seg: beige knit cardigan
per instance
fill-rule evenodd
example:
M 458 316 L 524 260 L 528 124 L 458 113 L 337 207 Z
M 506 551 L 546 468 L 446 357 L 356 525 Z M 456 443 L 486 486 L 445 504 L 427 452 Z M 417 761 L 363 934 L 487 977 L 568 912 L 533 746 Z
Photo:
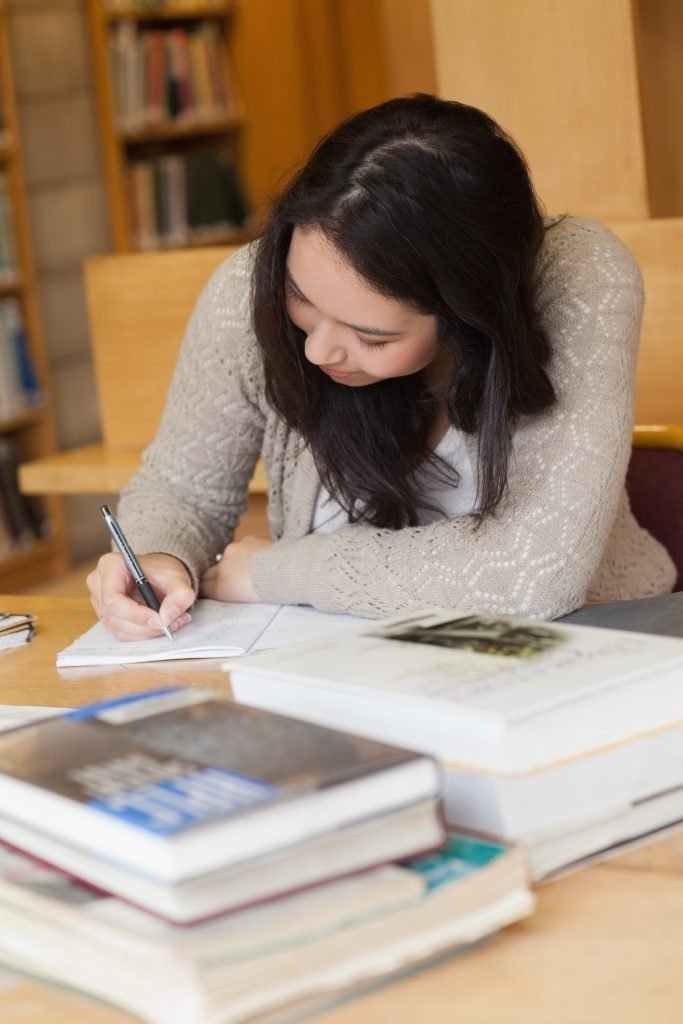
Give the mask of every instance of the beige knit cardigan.
M 519 421 L 514 434 L 508 494 L 495 515 L 476 528 L 470 515 L 397 531 L 355 524 L 322 536 L 309 533 L 320 482 L 310 453 L 265 402 L 262 365 L 248 315 L 252 252 L 246 247 L 217 269 L 204 290 L 190 320 L 158 434 L 144 454 L 141 469 L 122 495 L 118 513 L 135 551 L 171 553 L 186 562 L 196 582 L 229 541 L 245 507 L 248 481 L 262 452 L 269 480 L 269 519 L 274 545 L 254 555 L 251 579 L 262 601 L 309 604 L 322 610 L 377 617 L 430 606 L 553 619 L 591 600 L 619 600 L 671 591 L 676 571 L 666 551 L 632 518 L 624 485 L 631 444 L 635 367 L 643 300 L 641 275 L 631 254 L 609 230 L 594 221 L 568 217 L 547 222 L 536 273 L 536 304 L 552 346 L 550 373 L 559 401 L 549 412 Z M 470 438 L 470 457 L 476 466 L 476 438 Z

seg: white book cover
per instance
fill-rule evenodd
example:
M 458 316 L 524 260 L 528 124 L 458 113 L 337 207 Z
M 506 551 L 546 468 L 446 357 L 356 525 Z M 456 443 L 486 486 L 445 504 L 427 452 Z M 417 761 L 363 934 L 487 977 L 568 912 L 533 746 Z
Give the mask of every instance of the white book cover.
M 356 731 L 360 734 L 430 752 L 448 764 L 512 773 L 533 771 L 683 722 L 683 640 L 614 630 L 433 610 L 374 623 L 282 651 L 254 654 L 225 666 L 231 673 L 234 695 L 242 702 Z

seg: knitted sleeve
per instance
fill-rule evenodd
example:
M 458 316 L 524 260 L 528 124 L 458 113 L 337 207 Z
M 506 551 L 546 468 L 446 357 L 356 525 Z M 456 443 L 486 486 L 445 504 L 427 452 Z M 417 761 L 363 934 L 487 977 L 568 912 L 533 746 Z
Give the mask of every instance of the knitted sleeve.
M 592 578 L 600 562 L 620 503 L 630 451 L 635 364 L 642 308 L 642 281 L 637 265 L 624 245 L 604 227 L 594 222 L 569 218 L 548 229 L 539 259 L 535 300 L 553 349 L 550 371 L 559 401 L 550 411 L 519 423 L 514 436 L 508 495 L 495 514 L 477 528 L 471 516 L 439 521 L 428 526 L 390 531 L 357 524 L 344 526 L 334 533 L 281 541 L 254 556 L 252 580 L 261 600 L 310 604 L 327 612 L 347 612 L 376 617 L 432 605 L 553 619 L 583 604 Z
M 248 484 L 260 452 L 264 426 L 261 367 L 249 324 L 250 252 L 245 248 L 219 267 L 205 287 L 189 321 L 159 429 L 152 444 L 145 450 L 139 472 L 122 493 L 117 514 L 136 552 L 162 552 L 175 555 L 187 564 L 195 583 L 229 541 L 246 503 Z

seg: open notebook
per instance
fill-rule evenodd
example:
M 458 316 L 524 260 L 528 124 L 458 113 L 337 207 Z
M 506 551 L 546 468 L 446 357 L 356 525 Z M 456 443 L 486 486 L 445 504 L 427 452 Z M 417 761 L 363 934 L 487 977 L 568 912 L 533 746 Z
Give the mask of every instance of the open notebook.
M 182 659 L 228 657 L 285 646 L 305 640 L 313 640 L 339 629 L 367 621 L 352 616 L 321 613 L 308 607 L 266 604 L 235 604 L 203 599 L 193 606 L 191 622 L 176 633 L 173 643 L 164 636 L 137 641 L 120 642 L 99 622 L 57 655 L 57 667 L 121 664 Z

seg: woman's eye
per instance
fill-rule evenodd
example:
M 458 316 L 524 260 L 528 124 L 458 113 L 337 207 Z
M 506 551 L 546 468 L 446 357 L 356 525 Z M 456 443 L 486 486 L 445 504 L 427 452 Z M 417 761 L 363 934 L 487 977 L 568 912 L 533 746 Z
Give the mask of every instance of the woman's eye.
M 306 304 L 307 300 L 304 299 L 302 295 L 290 286 L 285 286 L 285 295 L 287 299 L 300 304 Z
M 370 343 L 366 341 L 360 336 L 356 334 L 356 339 L 361 347 L 366 349 L 375 351 L 384 349 L 388 343 L 386 342 L 380 342 Z

